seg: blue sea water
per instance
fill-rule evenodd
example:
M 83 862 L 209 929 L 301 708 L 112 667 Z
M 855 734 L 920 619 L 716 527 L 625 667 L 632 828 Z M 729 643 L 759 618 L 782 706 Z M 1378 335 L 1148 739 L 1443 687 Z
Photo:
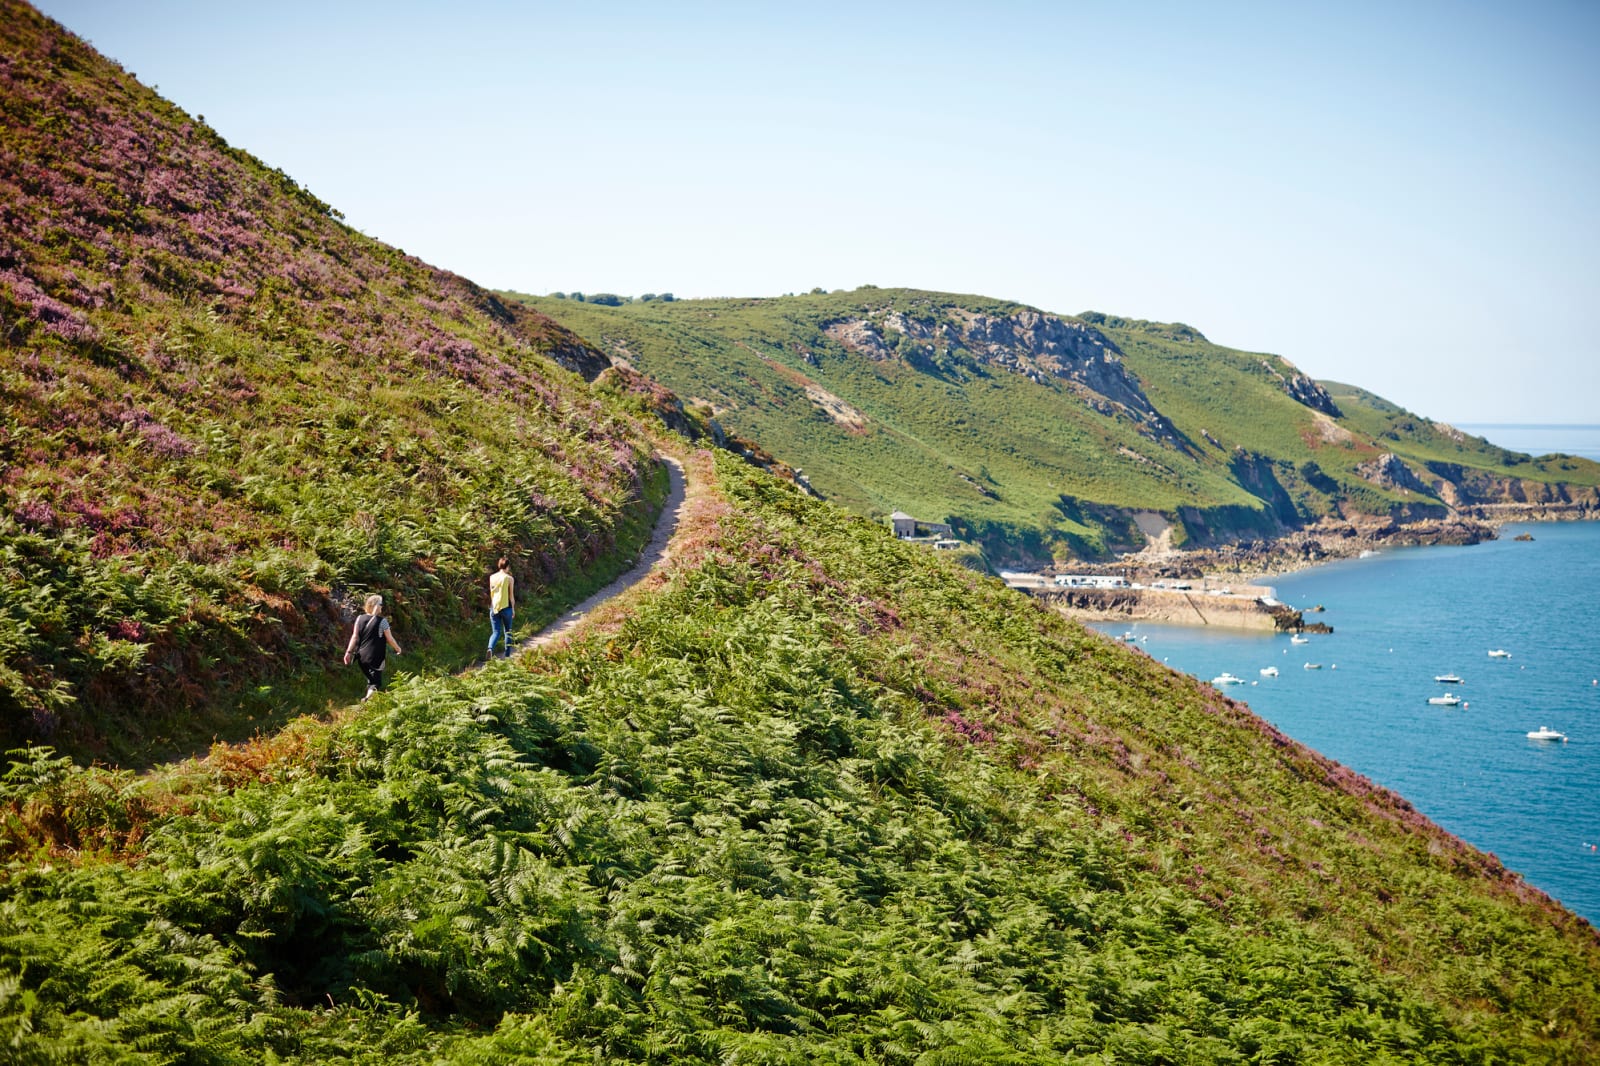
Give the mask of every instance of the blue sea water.
M 1455 426 L 1465 432 L 1482 437 L 1499 446 L 1538 457 L 1545 454 L 1562 453 L 1600 461 L 1600 425 L 1572 424 L 1462 423 Z
M 1203 680 L 1229 671 L 1247 682 L 1225 689 L 1290 736 L 1403 795 L 1430 819 L 1501 861 L 1593 924 L 1600 921 L 1600 683 L 1600 522 L 1506 525 L 1499 540 L 1472 546 L 1392 549 L 1366 559 L 1342 561 L 1275 579 L 1279 598 L 1301 609 L 1324 604 L 1325 612 L 1305 616 L 1334 626 L 1333 634 L 1311 635 L 1309 644 L 1292 645 L 1288 636 L 1148 624 L 1105 623 L 1095 627 L 1118 634 L 1131 629 L 1147 653 Z M 1567 743 L 1528 740 L 1525 733 L 1547 725 L 1570 736 Z M 1449 689 L 1467 702 L 1455 709 L 1426 703 Z M 1444 672 L 1460 675 L 1463 685 L 1444 685 L 1432 680 Z M 1511 651 L 1510 659 L 1489 658 L 1491 648 Z M 1259 670 L 1277 666 L 1281 676 L 1263 679 Z M 1531 543 L 1512 539 L 1521 531 L 1533 534 Z

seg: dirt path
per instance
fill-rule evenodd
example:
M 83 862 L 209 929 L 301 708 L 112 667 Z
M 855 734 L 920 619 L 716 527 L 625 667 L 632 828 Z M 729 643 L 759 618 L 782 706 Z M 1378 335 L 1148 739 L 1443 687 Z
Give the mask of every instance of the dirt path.
M 668 466 L 670 487 L 650 540 L 630 569 L 581 602 L 533 636 L 517 642 L 513 650 L 513 656 L 545 646 L 578 626 L 590 612 L 604 602 L 620 594 L 639 582 L 668 557 L 671 539 L 677 529 L 686 498 L 683 466 L 677 459 L 663 455 L 662 459 Z

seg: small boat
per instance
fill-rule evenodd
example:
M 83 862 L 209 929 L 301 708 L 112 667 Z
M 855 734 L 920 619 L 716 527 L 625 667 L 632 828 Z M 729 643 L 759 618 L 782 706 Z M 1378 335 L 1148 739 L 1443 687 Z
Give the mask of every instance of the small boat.
M 1212 685 L 1219 686 L 1245 683 L 1242 679 L 1228 672 L 1225 672 L 1212 679 Z
M 1320 670 L 1323 664 L 1307 662 L 1304 665 L 1304 669 L 1309 670 Z
M 1123 634 L 1121 639 L 1125 642 L 1135 642 L 1138 638 L 1130 631 Z
M 1290 638 L 1292 644 L 1308 644 L 1311 639 L 1299 635 L 1295 635 Z
M 1461 698 L 1448 692 L 1441 696 L 1430 697 L 1427 701 L 1430 705 L 1453 706 L 1459 706 L 1462 702 Z
M 1554 730 L 1547 726 L 1541 726 L 1538 730 L 1528 732 L 1526 735 L 1528 739 L 1537 740 L 1558 740 L 1565 742 L 1568 740 L 1567 735 L 1561 732 Z
M 1508 659 L 1512 657 L 1511 653 L 1502 649 L 1488 650 L 1488 656 L 1492 658 L 1501 658 Z
M 1275 677 L 1279 676 L 1279 670 L 1274 666 L 1269 666 L 1260 670 L 1259 672 L 1262 677 Z
M 1464 684 L 1463 679 L 1454 673 L 1448 673 L 1437 675 L 1433 678 L 1436 682 L 1448 684 Z

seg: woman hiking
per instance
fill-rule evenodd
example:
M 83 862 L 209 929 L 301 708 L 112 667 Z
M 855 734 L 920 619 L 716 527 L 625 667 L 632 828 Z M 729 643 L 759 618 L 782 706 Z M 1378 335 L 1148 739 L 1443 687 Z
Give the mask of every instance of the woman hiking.
M 364 614 L 356 619 L 349 643 L 344 654 L 344 663 L 348 665 L 354 657 L 368 680 L 368 688 L 363 700 L 383 690 L 387 649 L 391 647 L 397 657 L 403 653 L 392 634 L 389 619 L 382 617 L 383 599 L 381 595 L 374 594 L 366 597 Z
M 512 646 L 511 631 L 514 614 L 514 581 L 507 558 L 501 557 L 498 561 L 498 570 L 489 578 L 489 600 L 491 631 L 487 651 L 487 658 L 494 658 L 497 641 L 503 648 L 503 657 L 510 658 Z

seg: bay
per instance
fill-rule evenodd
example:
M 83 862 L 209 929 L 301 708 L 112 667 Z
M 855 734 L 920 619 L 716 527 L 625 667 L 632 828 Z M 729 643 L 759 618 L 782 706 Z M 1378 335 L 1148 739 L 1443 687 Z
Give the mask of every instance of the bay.
M 1326 611 L 1305 618 L 1328 622 L 1335 631 L 1295 646 L 1286 635 L 1135 623 L 1100 623 L 1094 627 L 1117 635 L 1130 630 L 1147 653 L 1205 681 L 1230 671 L 1247 682 L 1224 690 L 1295 739 L 1398 792 L 1430 819 L 1501 861 L 1590 922 L 1600 926 L 1600 643 L 1600 522 L 1507 525 L 1498 540 L 1472 546 L 1393 549 L 1365 559 L 1341 561 L 1278 578 L 1277 596 L 1301 610 L 1324 604 Z M 1525 733 L 1546 725 L 1569 735 L 1568 743 L 1529 740 Z M 1454 709 L 1426 702 L 1448 689 L 1466 701 Z M 1435 683 L 1436 674 L 1458 673 L 1461 685 Z M 1511 658 L 1490 658 L 1490 649 L 1508 650 Z M 1260 676 L 1267 666 L 1278 667 L 1279 677 Z

